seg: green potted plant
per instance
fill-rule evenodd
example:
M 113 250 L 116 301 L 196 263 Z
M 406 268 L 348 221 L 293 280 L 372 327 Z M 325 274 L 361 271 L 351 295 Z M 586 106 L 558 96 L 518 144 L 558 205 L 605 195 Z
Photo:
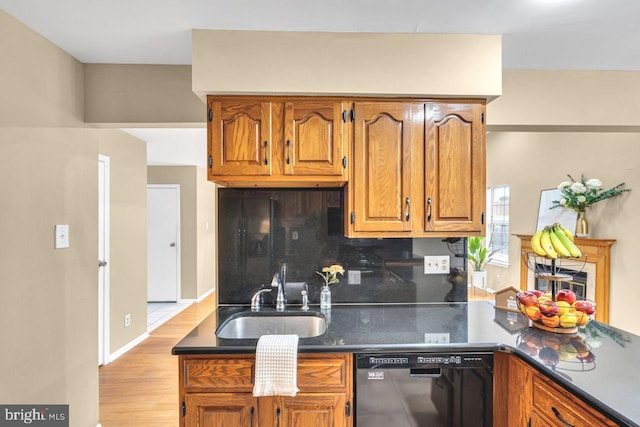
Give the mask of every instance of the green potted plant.
M 471 278 L 470 280 L 471 286 L 482 288 L 486 293 L 486 281 L 487 273 L 484 269 L 486 262 L 490 261 L 492 254 L 489 254 L 487 249 L 483 244 L 484 237 L 480 236 L 468 237 L 468 252 L 467 257 L 473 268 L 471 272 Z

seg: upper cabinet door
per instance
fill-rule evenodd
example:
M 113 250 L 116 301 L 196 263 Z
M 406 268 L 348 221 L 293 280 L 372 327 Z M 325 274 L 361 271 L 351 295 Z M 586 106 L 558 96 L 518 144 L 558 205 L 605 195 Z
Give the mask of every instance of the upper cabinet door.
M 412 227 L 411 207 L 412 141 L 412 124 L 414 109 L 421 107 L 414 104 L 398 102 L 356 102 L 355 106 L 354 139 L 353 179 L 351 183 L 353 194 L 353 209 L 349 216 L 355 232 L 410 232 Z
M 209 116 L 208 125 L 209 177 L 217 175 L 270 175 L 272 168 L 272 157 L 271 102 L 267 102 L 236 100 L 226 100 L 218 101 L 208 98 L 208 112 Z
M 346 172 L 343 163 L 344 150 L 343 143 L 343 103 L 339 102 L 316 100 L 302 101 L 286 102 L 284 109 L 284 170 L 286 175 L 342 176 Z
M 426 107 L 425 128 L 426 140 L 425 163 L 425 231 L 459 231 L 480 232 L 484 231 L 484 215 L 486 192 L 485 175 L 485 144 L 484 105 L 469 103 L 460 104 L 454 103 L 427 103 Z

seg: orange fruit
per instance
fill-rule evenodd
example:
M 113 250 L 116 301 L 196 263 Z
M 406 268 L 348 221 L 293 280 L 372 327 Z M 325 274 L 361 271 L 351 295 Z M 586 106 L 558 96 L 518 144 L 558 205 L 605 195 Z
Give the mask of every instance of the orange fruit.
M 560 317 L 556 315 L 554 316 L 542 316 L 542 322 L 545 326 L 553 328 L 558 326 L 560 323 Z
M 529 306 L 525 308 L 525 313 L 530 319 L 534 321 L 538 321 L 541 319 L 542 315 L 538 307 L 536 306 Z

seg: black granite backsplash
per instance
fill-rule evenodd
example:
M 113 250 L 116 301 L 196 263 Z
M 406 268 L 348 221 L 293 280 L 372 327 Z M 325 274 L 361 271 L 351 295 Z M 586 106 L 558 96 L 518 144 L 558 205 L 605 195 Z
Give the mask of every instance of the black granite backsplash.
M 248 304 L 252 295 L 261 285 L 270 286 L 273 274 L 278 271 L 283 263 L 287 263 L 287 300 L 289 304 L 300 304 L 301 283 L 308 283 L 310 304 L 317 304 L 323 279 L 314 272 L 333 264 L 341 264 L 346 270 L 339 283 L 331 286 L 333 303 L 399 303 L 428 302 L 463 302 L 467 300 L 465 258 L 455 255 L 456 248 L 466 244 L 464 238 L 454 245 L 441 239 L 350 239 L 343 236 L 343 191 L 338 189 L 310 190 L 220 189 L 218 203 L 218 250 L 219 304 Z M 423 255 L 451 255 L 452 274 L 424 275 Z M 273 297 L 266 293 L 265 304 L 270 304 Z

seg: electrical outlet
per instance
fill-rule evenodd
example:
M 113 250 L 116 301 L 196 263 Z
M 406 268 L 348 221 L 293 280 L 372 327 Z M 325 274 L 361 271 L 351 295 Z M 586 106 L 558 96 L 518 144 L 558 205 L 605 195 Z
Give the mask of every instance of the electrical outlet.
M 424 336 L 424 341 L 425 343 L 434 344 L 445 344 L 450 343 L 450 334 L 448 333 L 425 333 Z
M 361 271 L 357 270 L 348 270 L 347 274 L 348 278 L 348 281 L 347 281 L 349 285 L 360 285 L 361 283 Z
M 443 256 L 424 256 L 424 274 L 450 274 L 450 255 L 445 255 Z
M 131 323 L 131 316 L 130 314 L 126 314 L 124 320 L 124 325 L 125 327 L 129 327 Z

